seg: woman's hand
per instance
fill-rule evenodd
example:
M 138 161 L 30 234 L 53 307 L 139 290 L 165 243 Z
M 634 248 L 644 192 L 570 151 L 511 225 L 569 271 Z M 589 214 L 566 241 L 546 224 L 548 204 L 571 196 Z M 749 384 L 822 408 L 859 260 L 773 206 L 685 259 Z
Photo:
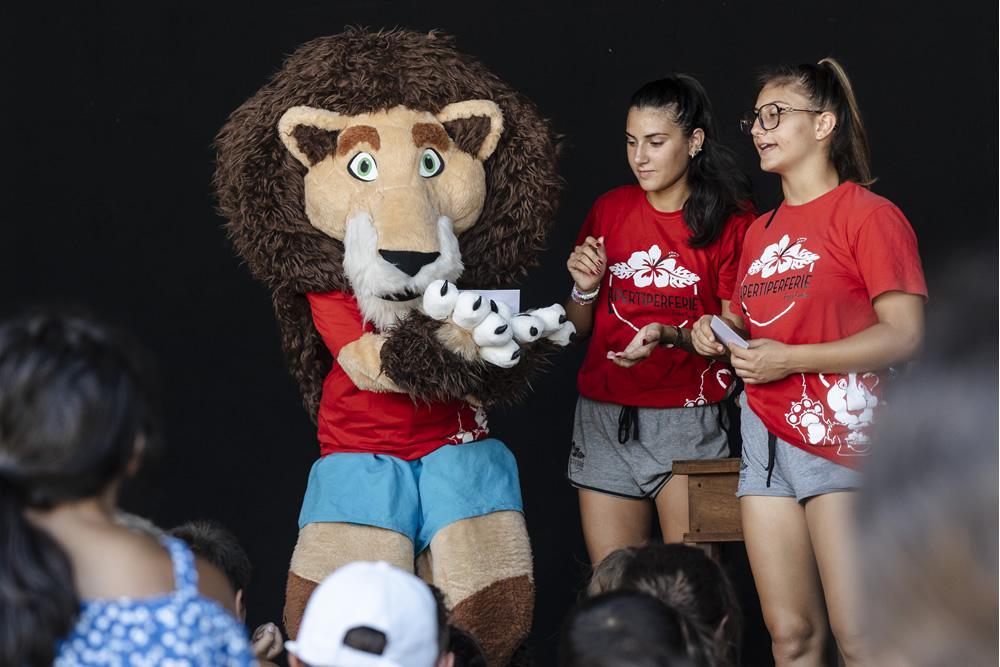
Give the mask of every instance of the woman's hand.
M 731 364 L 738 376 L 742 378 L 746 384 L 764 384 L 785 378 L 796 370 L 791 361 L 794 346 L 767 339 L 761 338 L 749 340 L 749 349 L 744 349 L 733 344 L 729 346 Z
M 627 368 L 631 367 L 650 356 L 655 348 L 661 344 L 671 344 L 676 341 L 671 339 L 671 328 L 658 323 L 651 323 L 639 330 L 624 351 L 618 352 L 608 351 L 607 358 L 617 365 Z
M 607 259 L 603 236 L 596 238 L 588 236 L 581 245 L 575 247 L 567 262 L 567 268 L 579 291 L 584 292 L 591 292 L 599 286 L 606 269 Z
M 719 342 L 711 328 L 712 315 L 704 315 L 696 321 L 692 328 L 692 332 L 691 339 L 694 350 L 700 355 L 706 357 L 714 357 L 721 356 L 726 354 L 726 348 Z

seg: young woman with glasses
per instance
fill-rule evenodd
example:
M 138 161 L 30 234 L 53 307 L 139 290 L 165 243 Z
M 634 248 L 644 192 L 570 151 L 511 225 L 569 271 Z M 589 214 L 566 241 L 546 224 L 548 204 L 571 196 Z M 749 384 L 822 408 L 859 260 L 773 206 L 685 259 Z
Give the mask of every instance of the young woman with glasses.
M 594 565 L 615 549 L 648 541 L 655 512 L 666 542 L 679 542 L 687 528 L 687 489 L 683 478 L 671 478 L 673 460 L 725 456 L 729 448 L 720 405 L 735 378 L 726 362 L 706 359 L 691 352 L 690 326 L 703 314 L 724 312 L 733 290 L 742 240 L 753 215 L 749 180 L 737 166 L 732 153 L 719 143 L 710 104 L 702 85 L 687 75 L 675 75 L 644 85 L 631 97 L 625 131 L 627 157 L 638 184 L 620 187 L 601 196 L 592 207 L 566 265 L 575 283 L 565 310 L 580 334 L 592 336 L 578 379 L 579 394 L 567 477 L 579 490 L 580 512 L 589 555 Z M 636 366 L 638 360 L 650 356 L 649 362 Z
M 783 66 L 764 72 L 755 110 L 743 122 L 759 153 L 762 170 L 780 176 L 785 201 L 756 220 L 746 236 L 730 310 L 724 317 L 750 340 L 746 349 L 730 344 L 728 351 L 713 335 L 706 317 L 694 326 L 693 347 L 702 355 L 729 355 L 734 369 L 747 385 L 742 414 L 743 460 L 739 486 L 744 537 L 777 665 L 821 665 L 827 619 L 847 665 L 870 664 L 859 618 L 851 513 L 861 465 L 870 445 L 871 428 L 879 413 L 885 370 L 914 356 L 921 343 L 926 289 L 914 231 L 897 206 L 866 189 L 872 182 L 867 139 L 850 82 L 840 65 L 830 57 L 815 65 Z

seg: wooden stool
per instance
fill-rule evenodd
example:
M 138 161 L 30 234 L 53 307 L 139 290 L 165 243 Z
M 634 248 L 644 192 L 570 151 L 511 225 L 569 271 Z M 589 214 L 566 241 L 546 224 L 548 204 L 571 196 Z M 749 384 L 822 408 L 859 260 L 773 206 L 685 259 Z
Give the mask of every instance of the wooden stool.
M 683 535 L 684 542 L 705 548 L 711 556 L 718 558 L 718 542 L 743 541 L 739 503 L 736 495 L 741 460 L 737 458 L 674 461 L 672 469 L 674 475 L 685 475 L 688 479 L 688 505 L 689 531 Z

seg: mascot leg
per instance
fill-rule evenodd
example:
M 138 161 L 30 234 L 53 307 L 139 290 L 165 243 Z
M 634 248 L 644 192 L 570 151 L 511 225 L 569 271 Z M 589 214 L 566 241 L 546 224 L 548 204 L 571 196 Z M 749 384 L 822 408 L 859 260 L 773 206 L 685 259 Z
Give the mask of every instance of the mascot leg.
M 301 528 L 292 557 L 286 590 L 286 597 L 283 619 L 287 637 L 295 639 L 309 597 L 319 582 L 336 569 L 348 563 L 361 560 L 383 560 L 405 571 L 412 572 L 414 567 L 413 544 L 409 538 L 395 531 L 369 526 L 345 523 L 311 523 Z
M 459 520 L 439 530 L 432 539 L 426 559 L 421 559 L 422 574 L 443 591 L 451 611 L 451 622 L 473 634 L 481 643 L 487 655 L 490 667 L 503 667 L 526 638 L 531 628 L 534 600 L 531 547 L 523 515 L 516 511 L 499 511 L 493 513 Z

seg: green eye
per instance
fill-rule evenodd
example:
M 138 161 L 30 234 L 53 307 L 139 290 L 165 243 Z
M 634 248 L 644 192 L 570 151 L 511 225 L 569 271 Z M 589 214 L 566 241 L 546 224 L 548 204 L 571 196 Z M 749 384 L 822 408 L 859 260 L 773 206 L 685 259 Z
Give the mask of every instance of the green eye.
M 444 167 L 444 164 L 440 155 L 433 148 L 426 148 L 423 152 L 420 158 L 418 171 L 421 177 L 430 178 L 440 174 Z
M 378 175 L 377 165 L 373 157 L 368 152 L 361 152 L 354 156 L 348 164 L 348 171 L 354 177 L 367 182 L 374 181 Z

